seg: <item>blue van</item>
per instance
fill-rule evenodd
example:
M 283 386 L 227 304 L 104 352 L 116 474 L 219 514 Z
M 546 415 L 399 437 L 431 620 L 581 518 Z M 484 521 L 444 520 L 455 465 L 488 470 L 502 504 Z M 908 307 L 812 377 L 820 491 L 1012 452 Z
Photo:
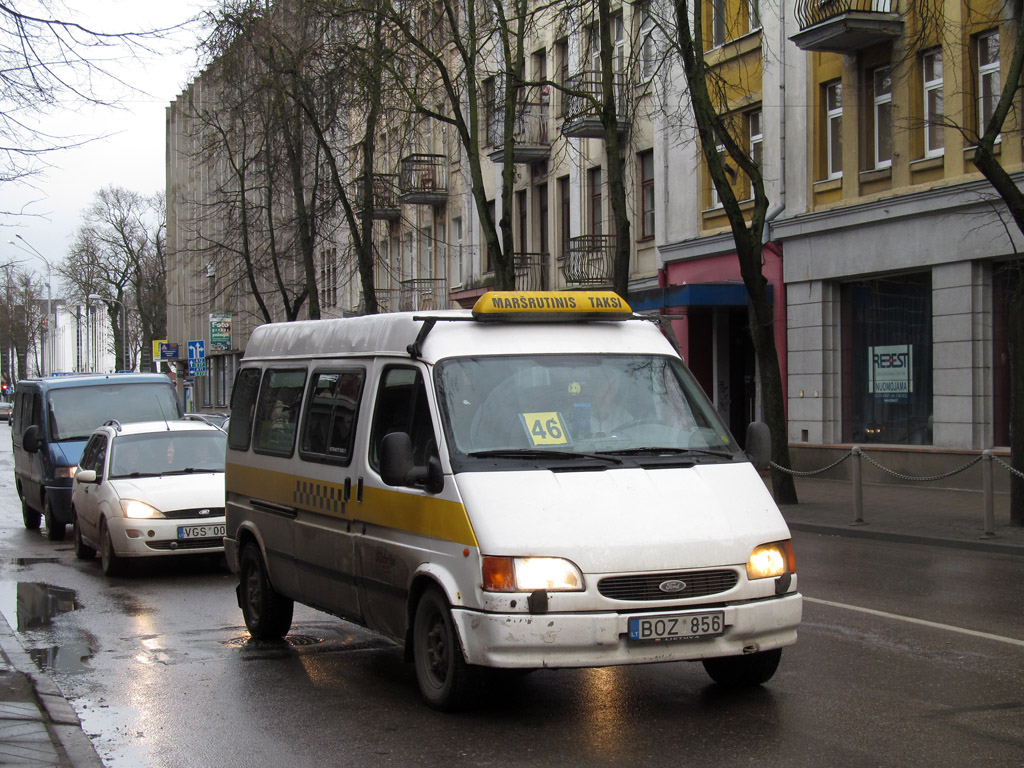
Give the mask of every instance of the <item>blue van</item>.
M 111 419 L 122 423 L 161 420 L 178 420 L 182 415 L 173 384 L 165 374 L 89 374 L 22 380 L 18 382 L 13 414 L 12 435 L 16 485 L 21 500 L 24 528 L 32 530 L 40 528 L 41 518 L 45 518 L 48 539 L 55 541 L 64 539 L 67 524 L 72 523 L 71 506 L 72 479 L 87 441 L 95 429 Z

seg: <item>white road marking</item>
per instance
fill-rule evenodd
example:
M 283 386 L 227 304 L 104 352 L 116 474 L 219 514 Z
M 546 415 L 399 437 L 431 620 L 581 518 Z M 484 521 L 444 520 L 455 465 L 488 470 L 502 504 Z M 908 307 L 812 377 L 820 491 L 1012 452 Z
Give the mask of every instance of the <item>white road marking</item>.
M 804 595 L 804 601 L 855 611 L 880 617 L 902 621 L 922 626 L 945 630 L 1019 646 L 1024 647 L 1024 640 L 983 632 L 891 613 L 852 605 L 825 600 L 808 597 Z

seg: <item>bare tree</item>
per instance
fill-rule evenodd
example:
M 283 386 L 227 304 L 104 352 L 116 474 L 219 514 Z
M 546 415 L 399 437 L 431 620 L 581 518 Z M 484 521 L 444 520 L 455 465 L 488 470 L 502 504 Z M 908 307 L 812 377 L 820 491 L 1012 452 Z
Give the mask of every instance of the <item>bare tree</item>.
M 762 239 L 769 202 L 761 169 L 740 138 L 739 128 L 726 109 L 725 85 L 718 71 L 704 60 L 705 51 L 703 10 L 706 6 L 698 1 L 674 0 L 675 26 L 673 41 L 684 70 L 688 95 L 700 141 L 700 148 L 732 232 L 743 280 L 747 290 L 749 325 L 760 376 L 763 414 L 771 432 L 772 461 L 771 480 L 776 501 L 786 504 L 797 503 L 797 494 L 792 476 L 776 468 L 790 466 L 785 404 L 780 365 L 774 338 L 774 317 L 768 282 L 762 270 Z M 753 203 L 748 215 L 742 206 L 734 185 L 738 177 L 747 181 Z

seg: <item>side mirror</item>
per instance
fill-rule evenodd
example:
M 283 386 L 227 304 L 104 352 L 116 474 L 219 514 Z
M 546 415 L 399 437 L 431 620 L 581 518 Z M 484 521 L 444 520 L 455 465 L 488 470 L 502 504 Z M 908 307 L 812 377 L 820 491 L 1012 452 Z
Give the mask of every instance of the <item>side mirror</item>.
M 411 486 L 422 487 L 430 493 L 437 493 L 443 490 L 444 484 L 443 472 L 437 456 L 429 458 L 426 466 L 416 466 L 414 462 L 412 442 L 408 432 L 393 432 L 384 436 L 381 446 L 381 476 L 385 483 L 392 486 Z
M 760 471 L 768 468 L 771 460 L 771 439 L 770 430 L 767 424 L 758 421 L 750 423 L 747 429 L 745 443 L 745 452 L 756 469 Z
M 22 442 L 24 450 L 29 453 L 35 453 L 39 450 L 41 442 L 38 425 L 33 424 L 24 431 L 22 437 Z
M 83 470 L 81 469 L 76 472 L 75 477 L 80 483 L 94 483 L 98 482 L 97 472 L 94 470 Z

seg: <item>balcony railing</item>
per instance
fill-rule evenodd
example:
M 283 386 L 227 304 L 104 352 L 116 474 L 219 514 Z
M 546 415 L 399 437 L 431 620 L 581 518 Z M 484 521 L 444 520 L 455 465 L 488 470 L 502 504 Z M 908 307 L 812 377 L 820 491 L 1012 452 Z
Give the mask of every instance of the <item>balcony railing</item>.
M 401 159 L 398 185 L 399 189 L 398 199 L 401 203 L 416 204 L 439 205 L 445 203 L 448 195 L 447 182 L 447 171 L 448 161 L 446 156 L 431 154 L 413 154 Z
M 545 253 L 517 252 L 515 256 L 515 289 L 521 291 L 549 290 L 548 270 L 549 254 Z
M 877 44 L 897 38 L 903 33 L 903 19 L 899 13 L 897 0 L 796 0 L 795 15 L 801 31 L 790 38 L 803 50 L 852 53 Z
M 567 252 L 562 259 L 560 268 L 568 286 L 601 285 L 610 285 L 612 281 L 616 244 L 617 238 L 613 235 L 585 235 L 569 239 Z
M 378 306 L 378 312 L 385 313 L 398 311 L 400 306 L 401 293 L 400 289 L 388 289 L 376 288 L 375 293 Z
M 585 71 L 572 76 L 566 82 L 566 91 L 563 95 L 564 113 L 564 120 L 561 131 L 564 136 L 578 138 L 600 138 L 604 136 L 604 130 L 600 117 L 600 106 L 603 102 L 603 86 L 601 72 Z M 618 128 L 623 133 L 628 127 L 628 121 L 623 117 L 624 97 L 621 78 L 616 74 L 615 88 Z
M 397 219 L 400 214 L 396 184 L 397 178 L 396 174 L 373 174 L 372 178 L 373 188 L 373 218 L 380 220 L 390 220 Z M 355 179 L 355 196 L 354 207 L 357 213 L 361 213 L 365 192 L 366 176 L 360 176 Z
M 517 104 L 513 130 L 512 160 L 516 163 L 528 163 L 546 159 L 550 156 L 551 147 L 550 126 L 550 108 L 545 96 L 535 101 L 522 101 Z M 494 148 L 488 157 L 495 162 L 502 162 L 504 158 L 504 121 L 495 119 L 489 127 L 489 144 Z
M 407 279 L 400 283 L 400 300 L 399 307 L 400 311 L 415 311 L 445 309 L 449 306 L 447 287 L 447 280 L 438 278 Z

